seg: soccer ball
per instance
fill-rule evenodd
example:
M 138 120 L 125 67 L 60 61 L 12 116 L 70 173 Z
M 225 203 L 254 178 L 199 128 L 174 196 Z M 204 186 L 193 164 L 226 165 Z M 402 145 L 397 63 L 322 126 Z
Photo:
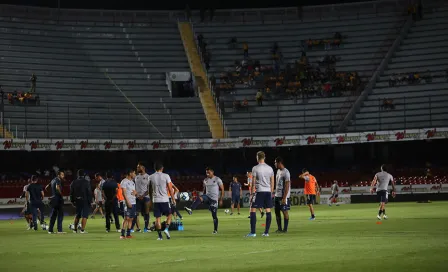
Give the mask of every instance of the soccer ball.
M 42 223 L 44 224 L 41 224 L 42 229 L 44 230 L 48 230 L 48 225 L 46 223 Z
M 180 194 L 180 198 L 184 201 L 188 201 L 190 198 L 188 193 L 187 192 L 183 192 Z
M 229 214 L 230 210 L 229 212 L 229 209 L 225 209 L 224 212 L 227 214 Z

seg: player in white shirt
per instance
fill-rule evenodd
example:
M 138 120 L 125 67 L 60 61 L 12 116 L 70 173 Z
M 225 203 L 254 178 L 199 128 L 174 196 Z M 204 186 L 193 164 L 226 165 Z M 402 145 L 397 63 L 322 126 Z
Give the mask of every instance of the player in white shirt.
M 275 201 L 274 199 L 275 207 L 276 220 L 278 228 L 277 233 L 287 233 L 288 230 L 289 220 L 290 201 L 291 183 L 290 172 L 285 168 L 283 159 L 280 157 L 275 158 L 275 166 L 278 170 L 276 176 Z M 284 225 L 282 229 L 281 216 L 282 212 L 283 213 Z
M 131 233 L 131 228 L 133 219 L 136 215 L 136 197 L 137 193 L 135 189 L 135 185 L 133 180 L 135 177 L 135 170 L 130 169 L 126 171 L 126 177 L 122 180 L 120 185 L 124 199 L 124 213 L 125 217 L 123 222 L 120 239 L 132 238 Z
M 104 217 L 104 215 L 102 207 L 103 205 L 103 197 L 101 187 L 102 189 L 102 184 L 100 181 L 94 191 L 94 197 L 96 206 L 93 212 L 92 213 L 91 218 L 92 220 L 99 209 L 100 212 L 103 219 Z
M 385 210 L 385 206 L 388 200 L 388 186 L 390 182 L 392 186 L 392 197 L 395 197 L 395 183 L 392 175 L 386 171 L 386 165 L 381 165 L 381 171 L 375 174 L 374 178 L 372 181 L 370 190 L 373 194 L 375 185 L 377 185 L 377 189 L 376 189 L 378 200 L 380 203 L 377 219 L 381 221 L 381 215 L 383 215 L 383 219 L 388 219 Z
M 137 166 L 137 174 L 135 178 L 135 185 L 137 194 L 136 205 L 137 216 L 134 219 L 133 224 L 131 228 L 133 230 L 135 225 L 137 225 L 137 232 L 140 232 L 140 225 L 138 217 L 138 213 L 140 212 L 144 219 L 144 228 L 143 232 L 150 232 L 149 228 L 150 214 L 150 207 L 149 184 L 149 176 L 146 172 L 146 168 L 143 164 L 139 162 Z
M 336 206 L 339 206 L 339 204 L 337 204 L 337 201 L 339 189 L 338 182 L 337 183 L 336 179 L 331 187 L 332 194 L 330 198 L 329 199 L 329 206 L 332 206 L 332 203 L 336 203 Z
M 272 200 L 273 195 L 274 191 L 274 172 L 272 168 L 265 163 L 265 152 L 259 151 L 256 156 L 259 165 L 254 166 L 252 170 L 253 179 L 252 183 L 251 192 L 251 199 L 250 218 L 251 232 L 245 237 L 256 237 L 256 209 L 261 208 L 265 208 L 266 212 L 266 224 L 264 233 L 261 235 L 266 237 L 269 236 L 269 231 L 272 218 L 271 216 Z

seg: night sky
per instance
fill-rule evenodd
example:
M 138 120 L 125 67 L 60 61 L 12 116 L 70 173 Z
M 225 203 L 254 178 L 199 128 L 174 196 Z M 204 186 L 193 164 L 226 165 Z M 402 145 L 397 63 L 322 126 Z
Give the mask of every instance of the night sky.
M 258 8 L 281 7 L 292 7 L 300 5 L 317 5 L 343 3 L 356 2 L 360 2 L 362 1 L 348 0 L 298 0 L 294 1 L 290 0 L 279 0 L 275 1 L 271 0 L 259 1 L 226 1 L 220 0 L 216 1 L 178 1 L 174 0 L 170 1 L 146 0 L 119 0 L 103 1 L 99 0 L 87 1 L 81 0 L 77 1 L 69 0 L 60 0 L 60 8 L 94 9 L 132 10 L 155 10 L 159 9 L 172 10 L 180 10 L 185 8 L 185 4 L 188 3 L 191 9 L 199 9 L 201 6 L 211 8 L 209 7 L 226 9 L 233 8 Z M 47 7 L 58 8 L 58 0 L 0 0 L 0 3 L 4 4 L 23 5 Z

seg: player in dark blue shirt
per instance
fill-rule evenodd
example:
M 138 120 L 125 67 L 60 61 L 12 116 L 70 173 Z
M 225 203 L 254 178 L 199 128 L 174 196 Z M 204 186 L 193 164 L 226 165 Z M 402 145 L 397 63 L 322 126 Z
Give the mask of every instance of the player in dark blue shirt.
M 52 180 L 50 184 L 51 188 L 51 192 L 52 192 L 50 200 L 50 205 L 52 209 L 50 219 L 50 225 L 48 229 L 48 233 L 54 233 L 53 230 L 56 219 L 58 219 L 58 233 L 64 233 L 62 230 L 62 222 L 64 219 L 64 199 L 62 196 L 62 182 L 64 181 L 65 175 L 63 171 L 58 171 L 58 176 Z
M 104 196 L 105 200 L 106 225 L 106 231 L 109 232 L 110 230 L 110 224 L 112 223 L 111 212 L 115 220 L 115 225 L 117 232 L 121 232 L 120 224 L 119 219 L 119 209 L 117 195 L 118 190 L 118 186 L 117 182 L 113 178 L 112 174 L 108 171 L 106 174 L 106 180 L 102 186 L 102 192 Z
M 233 215 L 233 210 L 234 212 L 235 205 L 237 205 L 238 215 L 240 215 L 240 201 L 242 193 L 242 186 L 237 177 L 235 175 L 229 187 L 229 191 L 231 194 L 232 200 L 231 207 L 231 211 L 230 215 Z
M 92 195 L 90 182 L 85 178 L 85 173 L 83 169 L 79 169 L 77 173 L 78 178 L 71 183 L 70 188 L 70 200 L 76 208 L 76 215 L 74 221 L 74 228 L 73 232 L 77 233 L 78 228 L 78 224 L 81 218 L 81 228 L 79 233 L 84 234 L 86 233 L 85 228 L 90 211 L 92 202 Z
M 26 193 L 26 198 L 31 208 L 32 215 L 32 219 L 34 230 L 37 231 L 38 226 L 37 222 L 38 214 L 38 209 L 40 213 L 40 218 L 41 224 L 44 224 L 44 213 L 43 206 L 44 208 L 43 201 L 44 193 L 43 189 L 41 185 L 37 183 L 39 179 L 35 176 L 31 176 L 31 184 L 28 185 Z

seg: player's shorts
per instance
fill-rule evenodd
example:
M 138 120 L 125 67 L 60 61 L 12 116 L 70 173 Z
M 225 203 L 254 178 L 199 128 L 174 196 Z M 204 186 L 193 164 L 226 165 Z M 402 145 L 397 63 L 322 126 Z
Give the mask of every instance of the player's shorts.
M 209 210 L 212 212 L 217 212 L 218 208 L 218 201 L 211 199 L 207 194 L 206 196 L 205 194 L 200 197 L 204 200 L 203 201 L 202 203 L 209 205 Z
M 158 203 L 153 203 L 153 213 L 156 218 L 163 216 L 161 215 L 167 216 L 171 214 L 171 204 L 168 202 L 162 202 Z
M 377 197 L 378 201 L 382 203 L 383 202 L 387 202 L 388 200 L 388 194 L 387 190 L 379 190 L 381 191 L 377 191 Z
M 96 203 L 97 207 L 102 207 L 103 205 L 103 201 L 99 201 Z
M 139 213 L 137 212 L 142 212 L 142 213 L 146 211 L 146 207 L 147 203 L 151 202 L 149 197 L 145 197 L 142 199 L 138 199 L 137 197 L 136 202 L 136 212 Z
M 130 218 L 135 218 L 137 213 L 136 210 L 136 205 L 134 204 L 133 203 L 131 208 L 127 207 L 126 203 L 124 203 L 124 216 Z
M 271 192 L 258 192 L 252 197 L 252 201 L 251 208 L 272 208 L 273 205 L 272 200 L 272 196 Z
M 306 199 L 307 205 L 311 205 L 315 204 L 316 200 L 316 195 L 309 194 L 305 196 L 308 198 Z
M 335 193 L 331 195 L 330 199 L 337 198 L 338 198 L 338 193 Z
M 240 203 L 240 195 L 232 195 L 232 204 L 237 205 Z
M 90 206 L 88 202 L 83 200 L 78 200 L 75 202 L 76 212 L 76 217 L 79 218 L 88 218 L 90 211 Z
M 275 197 L 274 201 L 275 207 L 275 209 L 279 210 L 286 211 L 290 210 L 290 198 L 288 198 L 286 199 L 286 203 L 284 206 L 282 203 L 282 197 Z

